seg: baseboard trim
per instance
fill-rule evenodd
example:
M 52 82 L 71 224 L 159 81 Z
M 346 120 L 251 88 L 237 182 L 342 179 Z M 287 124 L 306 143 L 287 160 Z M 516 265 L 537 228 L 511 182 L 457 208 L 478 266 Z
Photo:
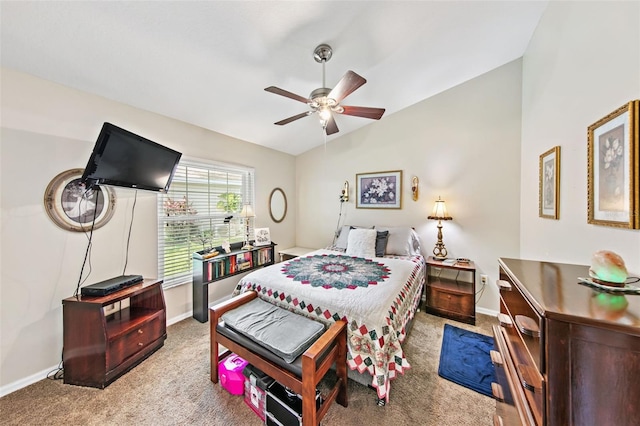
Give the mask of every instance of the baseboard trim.
M 0 398 L 13 392 L 37 382 L 41 380 L 46 379 L 48 374 L 58 369 L 58 363 L 56 365 L 36 373 L 32 374 L 32 375 L 0 387 Z
M 479 313 L 495 317 L 497 317 L 499 313 L 498 311 L 491 310 L 486 308 L 478 307 L 476 307 L 476 312 Z

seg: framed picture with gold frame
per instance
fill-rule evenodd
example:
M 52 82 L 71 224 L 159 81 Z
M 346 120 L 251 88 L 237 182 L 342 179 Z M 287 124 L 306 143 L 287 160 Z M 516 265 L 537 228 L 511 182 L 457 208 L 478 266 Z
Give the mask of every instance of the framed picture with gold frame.
M 639 164 L 640 100 L 633 100 L 612 112 L 588 127 L 588 223 L 592 224 L 624 228 L 640 229 L 640 169 Z
M 544 218 L 559 219 L 560 182 L 560 146 L 556 146 L 547 151 L 539 157 L 539 216 Z
M 44 201 L 46 212 L 55 224 L 62 228 L 70 231 L 83 232 L 91 230 L 92 226 L 94 230 L 100 228 L 110 220 L 114 213 L 116 198 L 112 188 L 105 186 L 87 189 L 81 180 L 84 169 L 77 168 L 62 172 L 53 178 L 45 190 Z

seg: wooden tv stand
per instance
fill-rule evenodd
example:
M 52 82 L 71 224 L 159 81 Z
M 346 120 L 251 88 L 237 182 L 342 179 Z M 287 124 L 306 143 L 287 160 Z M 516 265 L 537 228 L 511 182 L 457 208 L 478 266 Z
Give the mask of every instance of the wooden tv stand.
M 63 300 L 63 355 L 64 383 L 99 388 L 104 388 L 163 346 L 166 336 L 166 311 L 161 279 L 146 279 L 141 282 L 106 296 L 96 297 L 78 295 Z M 111 313 L 105 313 L 105 307 L 120 302 L 128 301 L 128 305 Z

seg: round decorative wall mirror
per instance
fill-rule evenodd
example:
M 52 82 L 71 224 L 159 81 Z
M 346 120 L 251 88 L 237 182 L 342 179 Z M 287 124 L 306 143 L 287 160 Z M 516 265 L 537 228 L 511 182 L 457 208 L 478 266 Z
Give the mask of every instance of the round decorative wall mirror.
M 284 192 L 281 188 L 276 188 L 270 193 L 269 204 L 269 211 L 271 218 L 274 222 L 279 223 L 283 221 L 286 215 L 287 211 L 287 201 L 286 196 Z
M 47 187 L 44 196 L 44 202 L 47 213 L 54 223 L 60 227 L 69 231 L 86 232 L 91 229 L 92 225 L 94 230 L 99 228 L 106 224 L 113 216 L 116 199 L 115 192 L 109 187 L 100 186 L 95 189 L 87 189 L 81 181 L 84 169 L 77 169 L 66 170 L 54 177 Z

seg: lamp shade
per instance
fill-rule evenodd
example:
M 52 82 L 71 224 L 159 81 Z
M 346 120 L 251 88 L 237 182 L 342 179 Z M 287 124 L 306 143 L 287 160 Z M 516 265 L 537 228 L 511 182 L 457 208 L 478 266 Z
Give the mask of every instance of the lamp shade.
M 446 208 L 445 201 L 439 197 L 435 204 L 431 215 L 428 216 L 428 219 L 441 220 L 452 220 L 452 217 L 448 213 Z
M 247 204 L 244 204 L 242 210 L 240 214 L 241 217 L 255 217 L 255 214 L 251 205 Z

